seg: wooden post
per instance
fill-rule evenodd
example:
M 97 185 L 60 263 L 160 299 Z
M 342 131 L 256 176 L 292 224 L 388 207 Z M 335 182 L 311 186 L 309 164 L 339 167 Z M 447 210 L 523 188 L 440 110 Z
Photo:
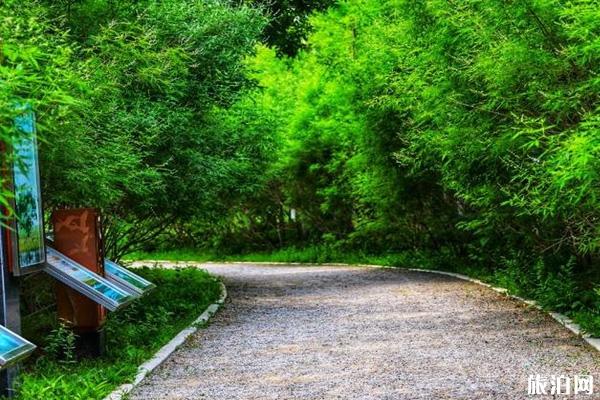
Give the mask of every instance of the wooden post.
M 104 270 L 100 216 L 97 210 L 88 208 L 60 210 L 53 212 L 51 219 L 54 229 L 54 247 L 60 252 L 97 274 L 104 276 Z M 106 316 L 106 309 L 100 305 L 61 283 L 56 282 L 57 305 L 59 318 L 69 322 L 79 337 L 78 344 L 81 351 L 93 356 L 101 356 L 105 350 L 105 341 L 103 327 Z

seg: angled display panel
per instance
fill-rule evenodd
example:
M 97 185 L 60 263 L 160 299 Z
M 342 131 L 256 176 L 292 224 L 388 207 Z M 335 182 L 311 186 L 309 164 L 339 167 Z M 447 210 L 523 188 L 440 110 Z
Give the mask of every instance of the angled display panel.
M 35 117 L 29 106 L 24 106 L 22 114 L 15 118 L 15 123 L 21 134 L 13 145 L 12 183 L 14 191 L 13 205 L 16 215 L 15 229 L 16 235 L 14 246 L 16 262 L 12 265 L 15 275 L 22 275 L 39 269 L 44 266 L 45 258 L 43 214 L 41 196 L 38 155 L 35 128 Z
M 99 275 L 91 271 L 52 248 L 46 246 L 47 260 L 47 264 L 44 270 L 56 279 L 94 301 L 112 311 L 114 311 L 130 303 L 135 297 L 115 285 Z
M 119 265 L 112 261 L 105 259 L 104 264 L 106 278 L 120 287 L 136 296 L 141 296 L 157 286 L 137 275 L 129 270 Z
M 3 326 L 0 325 L 0 368 L 4 368 L 18 362 L 32 353 L 36 346 Z

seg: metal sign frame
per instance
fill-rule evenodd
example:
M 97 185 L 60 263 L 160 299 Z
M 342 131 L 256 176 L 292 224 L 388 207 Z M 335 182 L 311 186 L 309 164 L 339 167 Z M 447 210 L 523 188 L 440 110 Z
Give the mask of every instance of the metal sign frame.
M 113 284 L 105 278 L 91 271 L 53 248 L 46 246 L 47 258 L 46 266 L 44 269 L 49 275 L 111 311 L 114 311 L 123 307 L 132 302 L 135 298 L 134 296 Z M 90 283 L 86 283 L 85 280 L 92 280 L 98 284 L 118 295 L 119 300 L 112 298 L 104 293 L 100 290 L 94 288 Z M 84 280 L 73 275 L 78 274 L 84 276 Z M 65 263 L 62 267 L 58 263 Z
M 30 355 L 37 347 L 32 343 L 8 329 L 0 324 L 0 337 L 3 335 L 7 336 L 14 341 L 21 343 L 13 349 L 3 353 L 0 353 L 0 368 L 5 368 L 18 362 Z
M 156 285 L 143 278 L 129 270 L 110 260 L 104 259 L 105 275 L 108 280 L 137 297 L 140 297 L 147 293 L 156 287 Z M 136 281 L 137 285 L 130 281 Z
M 42 205 L 41 182 L 39 167 L 39 158 L 37 146 L 36 124 L 35 115 L 28 104 L 22 107 L 22 113 L 15 121 L 17 128 L 30 137 L 22 138 L 20 143 L 14 144 L 10 151 L 12 156 L 9 170 L 6 178 L 7 188 L 14 193 L 14 197 L 10 199 L 10 206 L 14 213 L 14 217 L 10 220 L 7 238 L 9 243 L 8 248 L 8 261 L 12 273 L 16 276 L 21 276 L 39 271 L 44 268 L 46 259 L 45 244 L 44 236 L 45 228 Z M 15 147 L 26 142 L 24 141 L 29 141 L 29 152 L 33 159 L 30 167 L 34 169 L 33 174 L 35 182 L 32 192 L 32 200 L 37 211 L 37 217 L 35 222 L 39 231 L 39 251 L 41 256 L 41 260 L 26 266 L 21 265 L 20 235 L 23 231 L 18 220 L 20 214 L 19 205 L 17 201 L 17 175 L 21 168 L 16 159 L 16 152 Z

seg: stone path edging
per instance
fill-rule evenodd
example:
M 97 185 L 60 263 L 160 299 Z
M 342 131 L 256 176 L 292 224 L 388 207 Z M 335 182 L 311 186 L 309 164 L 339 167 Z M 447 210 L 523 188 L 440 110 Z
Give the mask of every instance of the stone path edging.
M 178 348 L 193 334 L 198 330 L 198 325 L 205 323 L 214 315 L 225 302 L 227 295 L 227 291 L 225 286 L 221 281 L 221 294 L 219 299 L 214 303 L 208 306 L 202 314 L 186 328 L 165 345 L 149 360 L 143 363 L 138 369 L 138 371 L 132 383 L 123 384 L 116 389 L 104 398 L 104 400 L 121 400 L 138 385 L 140 384 L 147 375 L 158 367 Z
M 134 263 L 141 263 L 166 264 L 187 266 L 207 264 L 242 264 L 250 265 L 254 264 L 259 265 L 300 265 L 333 266 L 379 268 L 401 269 L 418 272 L 430 273 L 449 276 L 487 287 L 488 288 L 515 300 L 519 301 L 546 313 L 562 325 L 584 340 L 597 351 L 600 352 L 600 339 L 583 332 L 580 326 L 564 315 L 560 313 L 544 310 L 536 301 L 525 299 L 519 296 L 509 294 L 507 289 L 493 286 L 480 280 L 472 278 L 462 274 L 436 270 L 396 267 L 380 265 L 362 264 L 324 263 L 325 264 L 280 262 L 198 262 L 188 261 L 178 262 L 163 260 L 145 260 Z
M 596 338 L 586 333 L 584 333 L 580 326 L 566 316 L 560 313 L 544 310 L 536 301 L 526 299 L 515 295 L 509 294 L 507 289 L 493 286 L 479 280 L 460 274 L 434 270 L 429 270 L 409 268 L 410 271 L 426 272 L 450 276 L 453 277 L 487 287 L 508 297 L 526 304 L 546 313 L 562 325 L 584 340 L 597 351 L 600 351 L 600 338 Z

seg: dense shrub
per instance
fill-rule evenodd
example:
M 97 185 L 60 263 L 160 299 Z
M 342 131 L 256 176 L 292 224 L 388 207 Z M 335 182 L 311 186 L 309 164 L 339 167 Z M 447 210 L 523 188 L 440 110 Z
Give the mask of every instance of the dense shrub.
M 263 190 L 233 213 L 222 231 L 211 231 L 212 237 L 241 237 L 249 250 L 312 245 L 366 253 L 383 253 L 422 250 L 451 254 L 462 261 L 483 267 L 506 285 L 531 294 L 547 306 L 565 310 L 579 309 L 582 303 L 593 308 L 598 275 L 600 243 L 600 109 L 598 105 L 600 89 L 600 9 L 596 2 L 547 0 L 526 1 L 472 0 L 463 2 L 391 0 L 347 0 L 310 18 L 312 28 L 304 49 L 294 58 L 280 57 L 276 50 L 261 46 L 249 63 L 250 75 L 260 87 L 248 93 L 242 104 L 252 104 L 254 115 L 269 115 L 262 119 L 279 138 L 278 160 L 267 169 Z M 240 119 L 239 129 L 246 129 L 245 119 Z
M 100 0 L 56 1 L 33 0 L 28 2 L 8 1 L 0 4 L 0 67 L 1 89 L 0 140 L 8 144 L 16 133 L 13 121 L 15 104 L 30 103 L 36 112 L 41 143 L 40 153 L 44 200 L 47 211 L 64 206 L 86 206 L 102 208 L 106 219 L 106 250 L 113 258 L 151 241 L 157 242 L 161 232 L 191 218 L 218 213 L 227 208 L 218 201 L 223 198 L 235 203 L 240 181 L 251 183 L 257 175 L 247 160 L 253 158 L 260 165 L 265 141 L 250 137 L 243 143 L 232 141 L 228 131 L 219 130 L 214 115 L 235 101 L 239 92 L 249 85 L 242 62 L 253 50 L 267 21 L 262 10 L 230 1 L 176 0 L 157 2 L 151 0 L 117 2 Z

